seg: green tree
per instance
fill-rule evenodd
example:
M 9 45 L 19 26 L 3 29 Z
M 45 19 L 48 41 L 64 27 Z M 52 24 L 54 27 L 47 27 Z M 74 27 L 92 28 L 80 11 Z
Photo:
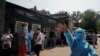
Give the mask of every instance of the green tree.
M 83 27 L 87 30 L 91 29 L 95 31 L 96 33 L 97 31 L 97 25 L 96 21 L 97 23 L 96 12 L 94 10 L 88 9 L 90 10 L 86 10 L 83 14 L 84 15 L 83 18 L 82 23 L 81 23 Z
M 96 19 L 97 17 L 97 31 L 100 32 L 100 11 L 98 11 L 97 14 Z

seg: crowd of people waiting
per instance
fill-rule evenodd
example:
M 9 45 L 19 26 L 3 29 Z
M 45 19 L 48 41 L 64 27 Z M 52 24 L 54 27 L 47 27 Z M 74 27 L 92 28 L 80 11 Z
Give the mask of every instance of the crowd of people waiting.
M 26 24 L 22 24 L 22 28 L 18 33 L 14 34 L 11 33 L 11 29 L 9 28 L 6 29 L 4 34 L 3 34 L 1 38 L 2 44 L 2 56 L 24 56 L 31 55 L 32 51 L 33 52 L 38 56 L 40 55 L 40 51 L 44 50 L 46 48 L 52 48 L 58 45 L 60 45 L 64 46 L 66 42 L 65 43 L 66 40 L 63 34 L 63 32 L 60 33 L 56 31 L 56 32 L 53 30 L 49 31 L 51 32 L 44 31 L 40 28 L 37 28 L 37 30 L 35 32 L 30 30 L 28 30 L 28 25 Z
M 1 38 L 2 44 L 2 49 L 3 53 L 2 51 L 2 56 L 28 56 L 28 55 L 30 56 L 33 51 L 35 55 L 36 53 L 36 56 L 40 56 L 40 51 L 44 50 L 46 48 L 52 48 L 58 46 L 56 45 L 65 46 L 67 43 L 71 48 L 72 53 L 71 54 L 72 56 L 75 55 L 77 56 L 78 55 L 82 55 L 84 53 L 81 51 L 85 50 L 84 51 L 88 50 L 86 51 L 90 51 L 88 52 L 87 52 L 82 56 L 86 55 L 85 56 L 89 55 L 87 54 L 90 52 L 91 52 L 90 54 L 94 56 L 95 56 L 97 55 L 93 52 L 95 52 L 89 45 L 87 41 L 85 41 L 85 39 L 86 35 L 84 30 L 80 28 L 73 28 L 73 32 L 72 33 L 68 30 L 70 29 L 66 30 L 67 29 L 66 25 L 60 24 L 59 23 L 57 27 L 61 30 L 56 29 L 58 30 L 57 31 L 55 30 L 50 30 L 49 32 L 47 31 L 42 30 L 44 29 L 39 28 L 38 27 L 36 31 L 28 30 L 28 25 L 26 24 L 22 24 L 22 29 L 16 34 L 12 34 L 10 28 L 6 29 L 5 33 L 3 34 Z M 88 46 L 87 49 L 84 47 L 85 45 Z M 93 46 L 95 49 L 94 43 Z M 77 52 L 75 51 L 77 48 Z M 77 55 L 76 54 L 74 53 L 77 53 Z

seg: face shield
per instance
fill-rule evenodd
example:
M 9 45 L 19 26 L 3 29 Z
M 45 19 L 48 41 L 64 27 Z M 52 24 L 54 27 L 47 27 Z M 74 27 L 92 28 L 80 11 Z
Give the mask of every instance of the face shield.
M 81 40 L 83 40 L 85 36 L 86 35 L 84 30 L 80 28 L 81 29 L 77 29 L 76 32 L 76 39 Z

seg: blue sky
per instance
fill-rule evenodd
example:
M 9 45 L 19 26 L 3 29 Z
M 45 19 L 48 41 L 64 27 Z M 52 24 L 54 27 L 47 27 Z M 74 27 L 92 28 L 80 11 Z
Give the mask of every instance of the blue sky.
M 52 14 L 55 13 L 59 12 L 60 11 L 67 11 L 71 13 L 74 11 L 81 11 L 82 12 L 88 9 L 92 9 L 96 11 L 100 11 L 100 0 L 6 0 L 8 1 L 21 6 L 28 8 L 34 8 L 32 7 L 37 6 L 37 9 L 40 10 L 44 9 L 51 12 Z

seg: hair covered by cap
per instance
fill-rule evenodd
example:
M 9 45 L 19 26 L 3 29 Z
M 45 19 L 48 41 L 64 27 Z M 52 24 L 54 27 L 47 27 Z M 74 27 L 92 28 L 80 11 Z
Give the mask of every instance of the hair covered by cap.
M 77 39 L 81 39 L 79 40 L 84 39 L 85 35 L 85 30 L 81 28 L 80 28 L 76 29 L 76 31 Z

